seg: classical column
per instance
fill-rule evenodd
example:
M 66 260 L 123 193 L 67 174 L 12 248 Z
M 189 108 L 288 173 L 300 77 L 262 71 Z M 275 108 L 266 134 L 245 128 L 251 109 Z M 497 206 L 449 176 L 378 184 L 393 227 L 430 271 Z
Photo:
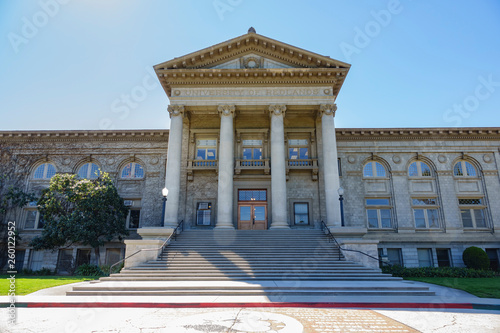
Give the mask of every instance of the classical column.
M 335 112 L 337 108 L 336 104 L 320 104 L 320 112 L 322 124 L 322 140 L 323 162 L 323 168 L 325 187 L 326 222 L 328 227 L 341 227 L 341 218 L 340 205 L 338 191 L 340 184 L 338 168 L 336 137 L 334 121 Z
M 164 221 L 163 222 L 165 227 L 175 227 L 178 223 L 178 214 L 180 190 L 181 157 L 182 147 L 182 135 L 183 127 L 184 105 L 169 105 L 168 110 L 171 120 L 169 133 L 167 159 L 165 186 L 168 190 L 168 200 L 166 201 Z
M 284 116 L 286 109 L 286 105 L 270 105 L 269 107 L 271 122 L 271 194 L 272 210 L 271 214 L 272 218 L 271 229 L 288 228 L 286 202 L 287 204 L 286 176 L 284 134 Z
M 218 193 L 217 216 L 216 229 L 234 229 L 233 216 L 233 186 L 234 164 L 234 140 L 233 121 L 235 109 L 235 105 L 218 105 L 218 111 L 221 119 L 220 132 L 219 157 L 218 160 Z

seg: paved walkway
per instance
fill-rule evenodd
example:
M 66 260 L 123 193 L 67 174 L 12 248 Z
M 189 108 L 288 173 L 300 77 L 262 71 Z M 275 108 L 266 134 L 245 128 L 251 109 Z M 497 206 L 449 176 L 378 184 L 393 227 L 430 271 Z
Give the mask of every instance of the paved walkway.
M 14 325 L 7 323 L 9 309 L 4 307 L 8 304 L 8 297 L 0 297 L 0 332 L 11 333 L 31 332 L 42 333 L 74 332 L 113 333 L 150 333 L 157 332 L 174 333 L 179 332 L 202 333 L 228 332 L 232 333 L 255 332 L 285 333 L 316 332 L 454 332 L 499 332 L 500 322 L 500 299 L 489 299 L 479 298 L 462 291 L 418 282 L 407 282 L 431 287 L 437 296 L 393 297 L 334 297 L 290 298 L 275 302 L 263 296 L 241 297 L 214 297 L 210 296 L 185 298 L 179 297 L 91 297 L 63 296 L 73 285 L 50 288 L 25 296 L 17 296 L 16 321 Z

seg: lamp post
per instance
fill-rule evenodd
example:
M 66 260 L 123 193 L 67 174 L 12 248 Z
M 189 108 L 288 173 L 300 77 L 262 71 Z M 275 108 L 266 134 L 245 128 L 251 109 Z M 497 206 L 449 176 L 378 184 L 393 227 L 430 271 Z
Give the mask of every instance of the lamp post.
M 168 190 L 166 187 L 162 189 L 163 203 L 162 216 L 161 225 L 164 226 L 165 211 L 168 192 Z
M 344 189 L 341 187 L 339 187 L 338 191 L 340 204 L 341 214 L 341 226 L 343 227 L 345 226 L 344 217 L 343 201 Z

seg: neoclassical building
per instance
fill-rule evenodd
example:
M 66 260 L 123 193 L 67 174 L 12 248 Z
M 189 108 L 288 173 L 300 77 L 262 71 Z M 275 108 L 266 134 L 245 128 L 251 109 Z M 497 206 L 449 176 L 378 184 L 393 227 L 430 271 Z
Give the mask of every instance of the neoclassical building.
M 297 234 L 303 229 L 322 228 L 323 221 L 343 246 L 385 256 L 393 263 L 408 266 L 463 266 L 461 255 L 465 248 L 474 245 L 486 250 L 493 265 L 498 265 L 500 242 L 500 177 L 500 128 L 335 128 L 335 117 L 342 117 L 342 106 L 334 104 L 351 65 L 280 42 L 258 34 L 251 28 L 247 34 L 155 66 L 155 70 L 169 100 L 170 129 L 93 131 L 0 131 L 0 144 L 15 156 L 27 190 L 38 190 L 46 186 L 54 173 L 75 173 L 84 178 L 96 177 L 101 170 L 110 173 L 130 210 L 126 223 L 131 232 L 127 245 L 112 241 L 100 250 L 107 263 L 113 263 L 142 241 L 167 234 L 182 220 L 189 229 L 296 229 Z M 35 269 L 46 267 L 63 271 L 68 262 L 88 262 L 93 254 L 84 245 L 53 252 L 31 251 L 27 243 L 44 225 L 33 203 L 16 213 L 23 241 L 18 247 L 20 267 Z M 165 187 L 169 190 L 162 221 L 163 200 L 161 191 Z M 352 254 L 351 259 L 365 262 L 366 258 Z

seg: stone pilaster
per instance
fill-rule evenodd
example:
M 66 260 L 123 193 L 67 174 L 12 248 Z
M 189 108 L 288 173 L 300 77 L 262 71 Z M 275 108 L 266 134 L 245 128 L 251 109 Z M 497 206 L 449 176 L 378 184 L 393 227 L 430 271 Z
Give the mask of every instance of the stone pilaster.
M 325 187 L 326 222 L 328 227 L 341 227 L 341 218 L 340 205 L 338 191 L 340 184 L 338 168 L 338 164 L 336 138 L 334 118 L 337 108 L 336 104 L 321 104 L 319 112 L 321 117 L 322 129 L 323 167 Z
M 286 182 L 286 165 L 284 138 L 284 117 L 286 109 L 286 105 L 270 105 L 269 108 L 271 120 L 271 194 L 272 210 L 271 214 L 272 218 L 271 229 L 284 228 L 289 228 L 287 220 L 287 212 L 286 205 L 287 201 Z
M 217 216 L 216 228 L 221 229 L 234 229 L 233 216 L 233 187 L 234 165 L 234 137 L 233 122 L 235 110 L 235 105 L 219 105 L 218 109 L 221 120 L 220 131 L 220 137 L 218 165 L 218 193 Z
M 175 227 L 178 223 L 178 214 L 180 191 L 181 156 L 182 148 L 182 139 L 183 125 L 184 109 L 184 105 L 171 105 L 167 107 L 171 119 L 169 135 L 166 172 L 165 187 L 169 190 L 165 210 L 165 215 L 163 223 L 165 227 Z

